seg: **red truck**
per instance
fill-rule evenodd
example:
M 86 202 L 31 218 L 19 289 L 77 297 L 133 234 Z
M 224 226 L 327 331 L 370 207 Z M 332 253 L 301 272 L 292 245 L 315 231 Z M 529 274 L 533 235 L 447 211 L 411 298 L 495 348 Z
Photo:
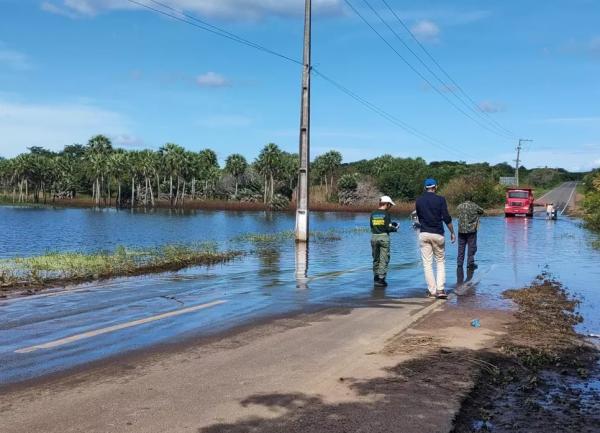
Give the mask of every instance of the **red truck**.
M 506 193 L 505 214 L 506 217 L 518 216 L 533 217 L 534 209 L 534 197 L 532 189 L 526 188 L 509 188 Z

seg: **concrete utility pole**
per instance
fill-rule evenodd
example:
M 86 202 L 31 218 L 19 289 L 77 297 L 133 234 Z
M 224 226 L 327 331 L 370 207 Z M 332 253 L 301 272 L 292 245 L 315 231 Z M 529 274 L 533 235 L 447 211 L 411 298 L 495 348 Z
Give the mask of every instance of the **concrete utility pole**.
M 310 85 L 311 63 L 311 0 L 305 0 L 305 18 L 304 41 L 303 68 L 302 83 L 301 106 L 300 137 L 299 153 L 300 161 L 298 177 L 296 222 L 295 233 L 296 242 L 308 242 L 309 236 L 309 225 L 308 221 L 309 213 L 309 187 L 310 139 Z
M 517 188 L 519 185 L 519 169 L 521 160 L 520 159 L 520 155 L 522 148 L 522 142 L 531 142 L 534 140 L 526 139 L 519 139 L 518 145 L 517 148 L 517 154 L 515 170 L 515 181 Z

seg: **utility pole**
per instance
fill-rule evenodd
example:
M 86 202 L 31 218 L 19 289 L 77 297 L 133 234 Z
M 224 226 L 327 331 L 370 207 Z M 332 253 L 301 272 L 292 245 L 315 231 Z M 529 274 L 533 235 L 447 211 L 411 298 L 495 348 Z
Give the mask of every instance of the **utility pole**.
M 515 170 L 515 180 L 517 188 L 519 185 L 519 169 L 521 160 L 520 159 L 520 155 L 522 148 L 522 143 L 525 142 L 531 142 L 534 140 L 526 139 L 519 139 L 518 145 L 517 148 L 517 154 Z
M 308 242 L 309 236 L 309 224 L 308 220 L 309 212 L 309 173 L 310 153 L 309 149 L 310 145 L 310 85 L 311 63 L 311 0 L 305 0 L 305 17 L 304 40 L 303 67 L 302 84 L 299 155 L 300 161 L 298 177 L 296 223 L 295 232 L 296 242 Z

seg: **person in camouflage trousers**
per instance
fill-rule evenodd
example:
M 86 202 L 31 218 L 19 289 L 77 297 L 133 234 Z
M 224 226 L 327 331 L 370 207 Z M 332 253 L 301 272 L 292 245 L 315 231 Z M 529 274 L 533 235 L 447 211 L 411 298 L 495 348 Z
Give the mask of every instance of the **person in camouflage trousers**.
M 467 200 L 457 207 L 457 212 L 459 221 L 458 230 L 458 252 L 457 263 L 459 268 L 462 268 L 464 264 L 465 252 L 468 245 L 468 251 L 467 264 L 468 268 L 475 269 L 477 266 L 475 262 L 475 256 L 477 249 L 477 235 L 479 227 L 479 223 L 480 217 L 484 214 L 484 210 L 479 206 L 471 201 Z
M 390 238 L 389 234 L 398 230 L 398 223 L 391 221 L 390 210 L 395 204 L 389 196 L 382 196 L 380 199 L 378 209 L 372 212 L 370 218 L 372 256 L 373 262 L 374 284 L 378 287 L 387 287 L 386 277 L 390 258 Z

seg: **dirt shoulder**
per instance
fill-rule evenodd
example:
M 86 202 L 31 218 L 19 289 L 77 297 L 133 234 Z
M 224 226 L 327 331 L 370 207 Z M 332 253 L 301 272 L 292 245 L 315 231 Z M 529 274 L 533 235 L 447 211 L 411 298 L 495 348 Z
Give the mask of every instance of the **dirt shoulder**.
M 508 332 L 491 351 L 479 353 L 478 358 L 494 366 L 490 371 L 482 370 L 474 390 L 465 401 L 456 419 L 454 433 L 467 433 L 480 431 L 544 433 L 553 431 L 576 432 L 600 432 L 600 369 L 598 363 L 599 357 L 597 348 L 575 332 L 574 327 L 583 319 L 576 313 L 577 301 L 572 300 L 558 282 L 542 277 L 526 289 L 505 291 L 505 296 L 516 304 L 515 320 L 509 327 Z

